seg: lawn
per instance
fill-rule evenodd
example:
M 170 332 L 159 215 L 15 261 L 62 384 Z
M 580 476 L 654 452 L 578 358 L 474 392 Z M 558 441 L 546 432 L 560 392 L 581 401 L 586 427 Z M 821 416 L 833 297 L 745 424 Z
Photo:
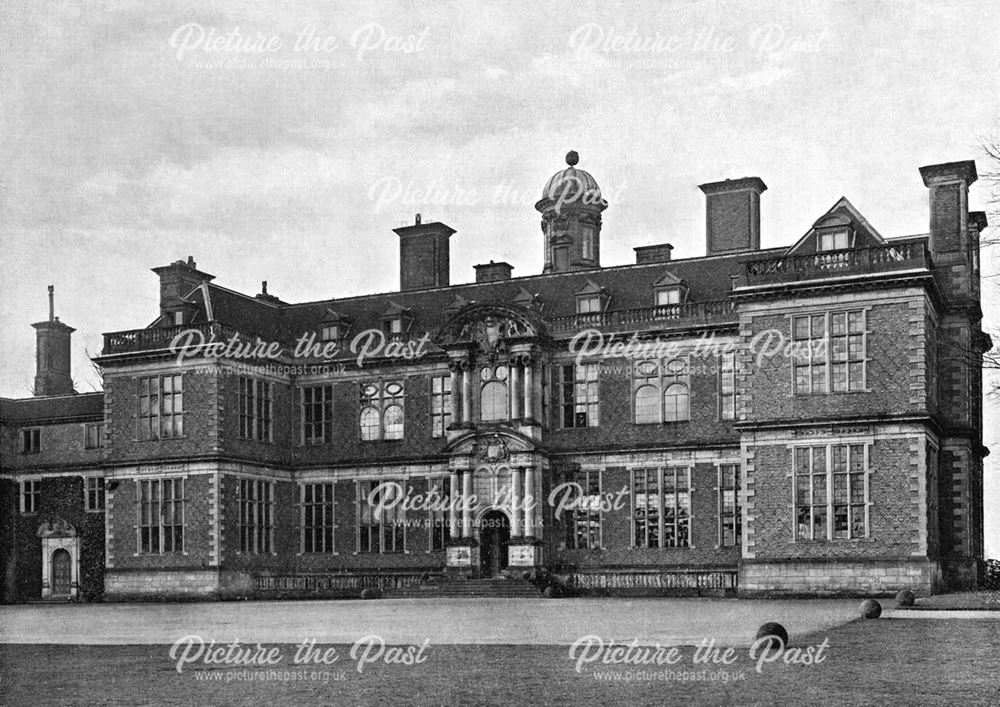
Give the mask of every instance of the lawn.
M 660 705 L 683 704 L 732 705 L 957 705 L 1000 704 L 1000 622 L 987 620 L 884 619 L 854 622 L 795 641 L 794 649 L 827 642 L 822 661 L 811 665 L 764 664 L 758 673 L 746 647 L 736 649 L 733 665 L 693 665 L 693 647 L 680 648 L 679 662 L 673 666 L 584 665 L 578 673 L 567 646 L 431 645 L 418 665 L 371 663 L 359 674 L 346 646 L 335 646 L 339 659 L 326 667 L 303 668 L 289 664 L 297 646 L 267 644 L 286 657 L 283 664 L 271 668 L 188 665 L 178 674 L 168 646 L 142 645 L 120 646 L 0 645 L 0 703 L 13 705 L 284 704 L 380 705 L 385 704 L 486 705 Z M 285 680 L 245 680 L 253 671 L 278 669 Z M 623 679 L 629 670 L 653 677 L 647 680 Z M 689 681 L 677 680 L 676 672 L 688 673 Z M 676 671 L 672 680 L 663 679 L 666 670 Z M 595 671 L 613 679 L 597 679 Z

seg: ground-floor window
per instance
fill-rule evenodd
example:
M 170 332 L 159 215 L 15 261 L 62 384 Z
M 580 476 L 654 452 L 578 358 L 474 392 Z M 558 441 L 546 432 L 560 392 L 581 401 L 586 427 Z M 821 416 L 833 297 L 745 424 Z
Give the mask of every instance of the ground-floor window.
M 429 513 L 429 527 L 430 531 L 429 546 L 431 551 L 443 551 L 450 536 L 447 507 L 451 495 L 450 478 L 430 479 L 429 503 L 433 506 Z
M 105 507 L 105 480 L 103 477 L 92 476 L 84 478 L 85 490 L 85 509 L 90 512 L 103 511 Z
M 273 552 L 274 508 L 274 483 L 262 480 L 240 479 L 238 496 L 240 548 L 240 553 L 259 554 Z
M 359 553 L 392 553 L 405 551 L 405 515 L 402 504 L 398 502 L 398 494 L 404 487 L 401 481 L 394 480 L 357 482 L 357 547 Z
M 718 469 L 719 477 L 718 496 L 719 546 L 739 546 L 741 542 L 741 508 L 739 500 L 739 492 L 741 484 L 740 471 L 740 466 L 736 464 L 721 464 Z
M 796 517 L 795 540 L 821 540 L 862 538 L 868 536 L 868 457 L 866 444 L 831 444 L 823 446 L 800 447 L 794 448 L 794 492 Z
M 334 553 L 334 483 L 312 483 L 300 485 L 300 511 L 301 539 L 300 548 L 302 553 Z
M 138 515 L 138 545 L 140 554 L 159 554 L 184 551 L 184 479 L 150 479 L 137 481 Z
M 23 514 L 32 514 L 37 513 L 39 505 L 40 489 L 40 480 L 24 480 L 20 482 L 20 491 L 19 495 L 20 501 L 20 512 Z
M 690 469 L 686 467 L 668 467 L 661 469 L 636 469 L 632 473 L 633 543 L 635 547 L 653 548 L 690 547 L 690 517 L 691 513 L 690 492 Z
M 581 473 L 576 482 L 579 486 L 573 495 L 574 503 L 565 513 L 564 519 L 566 524 L 566 545 L 568 549 L 599 549 L 601 545 L 601 474 L 599 470 L 586 470 Z

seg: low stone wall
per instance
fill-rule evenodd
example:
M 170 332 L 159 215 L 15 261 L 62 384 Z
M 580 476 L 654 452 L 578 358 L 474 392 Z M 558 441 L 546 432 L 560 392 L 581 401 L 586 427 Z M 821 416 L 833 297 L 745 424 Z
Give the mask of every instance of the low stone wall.
M 941 568 L 938 563 L 926 560 L 872 561 L 796 561 L 779 562 L 743 562 L 739 572 L 739 596 L 890 596 L 903 589 L 909 589 L 919 596 L 928 596 L 942 590 Z
M 737 574 L 736 570 L 651 572 L 647 571 L 612 571 L 599 572 L 574 572 L 567 575 L 566 584 L 574 593 L 587 596 L 730 596 L 735 594 L 737 586 Z
M 105 597 L 110 600 L 209 599 L 217 598 L 220 585 L 220 570 L 200 570 L 105 570 Z

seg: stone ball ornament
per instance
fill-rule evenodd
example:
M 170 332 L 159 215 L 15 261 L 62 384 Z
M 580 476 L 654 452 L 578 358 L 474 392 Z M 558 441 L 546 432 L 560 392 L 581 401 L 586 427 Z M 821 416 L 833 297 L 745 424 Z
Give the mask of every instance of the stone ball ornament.
M 912 591 L 905 589 L 897 592 L 895 599 L 897 607 L 905 608 L 914 606 L 915 602 L 915 596 Z
M 782 650 L 788 643 L 788 635 L 787 631 L 780 623 L 774 622 L 766 622 L 760 626 L 755 637 L 755 641 L 760 641 L 762 638 L 769 637 L 780 642 Z
M 871 599 L 866 599 L 861 604 L 859 610 L 861 618 L 866 619 L 876 619 L 880 617 L 882 612 L 882 606 L 877 600 Z

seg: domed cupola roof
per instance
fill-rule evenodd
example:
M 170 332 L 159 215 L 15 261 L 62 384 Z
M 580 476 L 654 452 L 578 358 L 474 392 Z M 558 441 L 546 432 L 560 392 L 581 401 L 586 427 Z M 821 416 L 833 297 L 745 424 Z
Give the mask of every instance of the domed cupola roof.
M 549 179 L 544 188 L 542 198 L 535 207 L 541 211 L 548 202 L 554 202 L 560 206 L 580 204 L 598 208 L 602 210 L 607 207 L 607 202 L 603 199 L 600 188 L 593 176 L 588 172 L 576 167 L 580 157 L 576 151 L 570 151 L 566 156 L 567 168 L 556 173 Z

